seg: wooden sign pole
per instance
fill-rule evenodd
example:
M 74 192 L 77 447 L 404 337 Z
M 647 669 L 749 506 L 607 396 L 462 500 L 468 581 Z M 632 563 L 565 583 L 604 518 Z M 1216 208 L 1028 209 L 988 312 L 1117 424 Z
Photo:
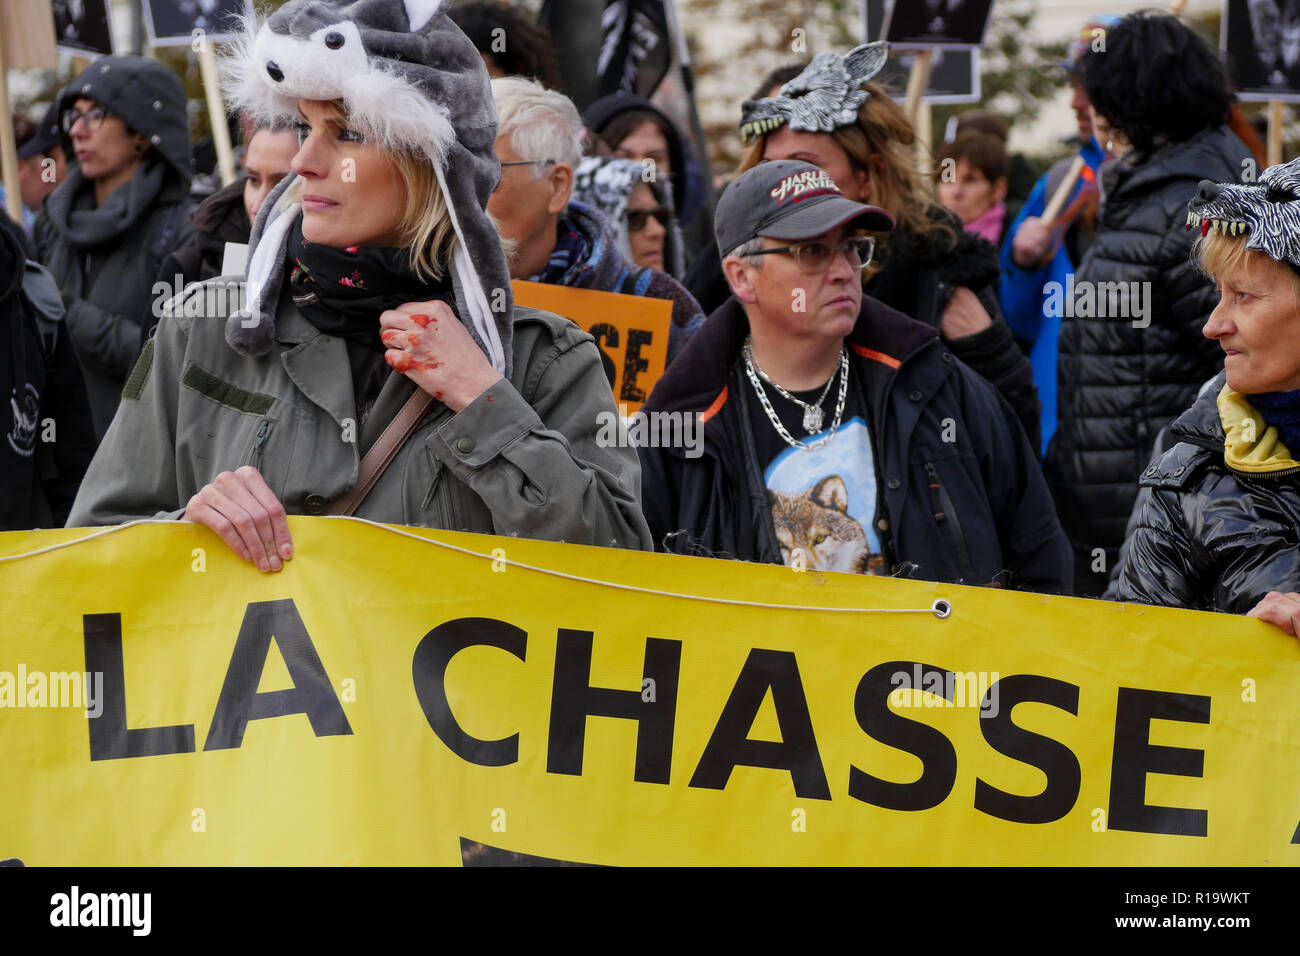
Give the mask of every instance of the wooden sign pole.
M 1267 165 L 1272 166 L 1282 163 L 1283 139 L 1283 105 L 1281 101 L 1271 100 L 1268 105 L 1269 111 L 1267 153 Z
M 21 191 L 19 182 L 16 146 L 10 109 L 7 79 L 7 64 L 3 43 L 0 43 L 0 174 L 5 185 L 6 197 L 6 211 L 10 217 L 20 224 L 22 223 L 22 208 Z
M 236 175 L 233 153 L 223 100 L 219 82 L 215 54 L 210 43 L 205 38 L 200 44 L 198 55 L 202 81 L 204 87 L 221 182 L 224 187 L 234 182 Z
M 907 83 L 905 109 L 908 119 L 915 127 L 919 106 L 930 79 L 933 59 L 933 49 L 924 49 L 915 55 Z

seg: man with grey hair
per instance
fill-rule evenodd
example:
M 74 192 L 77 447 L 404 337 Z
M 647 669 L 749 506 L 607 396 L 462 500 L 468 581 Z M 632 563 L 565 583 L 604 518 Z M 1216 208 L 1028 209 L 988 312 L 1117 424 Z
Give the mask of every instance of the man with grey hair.
M 495 150 L 502 167 L 500 180 L 487 206 L 503 238 L 514 244 L 509 264 L 512 278 L 665 299 L 673 303 L 667 359 L 671 362 L 705 318 L 696 300 L 673 277 L 652 268 L 638 268 L 621 256 L 614 226 L 595 208 L 571 199 L 574 171 L 582 155 L 583 124 L 574 104 L 565 96 L 519 76 L 494 79 L 492 85 L 499 121 Z
M 952 356 L 933 327 L 911 319 L 863 293 L 859 274 L 872 260 L 875 240 L 863 232 L 888 232 L 895 223 L 886 211 L 848 199 L 824 170 L 798 160 L 762 162 L 734 179 L 716 205 L 715 232 L 732 296 L 715 312 L 656 386 L 643 411 L 697 417 L 703 426 L 703 450 L 674 442 L 641 448 L 643 509 L 657 549 L 811 568 L 1061 592 L 1071 586 L 1073 558 L 1033 451 L 1011 408 L 993 386 Z

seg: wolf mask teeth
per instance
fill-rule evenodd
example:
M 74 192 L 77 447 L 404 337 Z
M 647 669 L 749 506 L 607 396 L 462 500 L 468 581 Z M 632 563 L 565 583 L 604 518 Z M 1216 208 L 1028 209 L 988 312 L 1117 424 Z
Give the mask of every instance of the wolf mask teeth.
M 819 53 L 802 72 L 782 86 L 776 96 L 744 101 L 742 109 L 741 135 L 746 145 L 754 139 L 785 124 L 796 131 L 827 132 L 855 123 L 858 111 L 870 94 L 860 87 L 880 73 L 888 58 L 888 44 L 882 40 L 854 48 L 842 57 L 832 52 Z

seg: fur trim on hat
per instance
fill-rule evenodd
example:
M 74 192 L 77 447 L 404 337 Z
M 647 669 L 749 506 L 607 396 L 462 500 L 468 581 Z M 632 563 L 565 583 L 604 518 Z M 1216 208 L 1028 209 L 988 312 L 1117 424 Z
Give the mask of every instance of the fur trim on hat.
M 425 155 L 433 165 L 455 235 L 449 265 L 458 316 L 497 370 L 508 378 L 511 364 L 512 297 L 507 264 L 498 235 L 485 210 L 501 172 L 494 150 L 497 115 L 486 70 L 474 46 L 443 11 L 443 0 L 291 0 L 260 25 L 245 23 L 245 34 L 225 63 L 227 96 L 232 103 L 265 121 L 298 117 L 298 100 L 342 101 L 350 124 L 370 141 L 388 149 Z M 274 339 L 274 313 L 283 277 L 284 247 L 291 223 L 302 211 L 296 203 L 281 210 L 279 198 L 297 176 L 290 175 L 265 202 L 250 240 L 248 307 L 229 320 L 226 334 L 232 346 L 249 354 L 265 354 Z

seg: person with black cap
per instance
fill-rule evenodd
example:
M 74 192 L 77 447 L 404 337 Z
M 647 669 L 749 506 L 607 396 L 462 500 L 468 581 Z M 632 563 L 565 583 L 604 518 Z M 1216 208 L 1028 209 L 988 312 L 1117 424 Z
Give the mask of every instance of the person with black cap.
M 264 201 L 251 230 L 245 297 L 232 304 L 225 279 L 209 280 L 170 302 L 127 383 L 120 409 L 83 483 L 68 523 L 79 526 L 118 523 L 140 517 L 181 518 L 210 527 L 236 553 L 263 571 L 280 571 L 293 552 L 286 515 L 352 515 L 374 521 L 639 549 L 651 547 L 639 506 L 637 454 L 600 441 L 602 420 L 618 414 L 593 337 L 562 316 L 514 306 L 505 254 L 485 207 L 502 170 L 494 152 L 496 110 L 486 69 L 471 43 L 432 0 L 290 0 L 236 44 L 227 63 L 227 101 L 261 121 L 291 121 L 301 143 L 288 176 Z
M 66 309 L 66 323 L 85 374 L 96 434 L 102 439 L 116 410 L 125 381 L 140 351 L 141 325 L 152 320 L 154 278 L 165 255 L 189 238 L 192 204 L 188 197 L 191 176 L 186 99 L 179 78 L 162 63 L 136 56 L 100 56 L 61 92 L 56 104 L 65 150 L 78 163 L 48 198 L 34 230 L 37 256 L 58 281 Z
M 861 292 L 860 272 L 872 261 L 876 234 L 894 227 L 891 214 L 847 198 L 827 172 L 806 162 L 779 160 L 759 164 L 733 180 L 719 200 L 714 227 L 732 297 L 705 322 L 655 388 L 642 411 L 678 413 L 702 425 L 703 442 L 669 442 L 673 447 L 641 448 L 643 505 L 657 549 L 819 569 L 914 576 L 924 579 L 1069 592 L 1072 559 L 1034 453 L 1012 410 L 991 385 L 953 357 L 933 327 L 909 318 Z
M 60 143 L 56 107 L 51 106 L 40 120 L 35 122 L 25 117 L 15 117 L 14 125 L 18 164 L 18 178 L 22 207 L 22 225 L 27 242 L 31 239 L 36 217 L 45 199 L 64 179 L 66 172 L 66 159 Z M 4 204 L 5 190 L 0 182 L 0 207 Z

